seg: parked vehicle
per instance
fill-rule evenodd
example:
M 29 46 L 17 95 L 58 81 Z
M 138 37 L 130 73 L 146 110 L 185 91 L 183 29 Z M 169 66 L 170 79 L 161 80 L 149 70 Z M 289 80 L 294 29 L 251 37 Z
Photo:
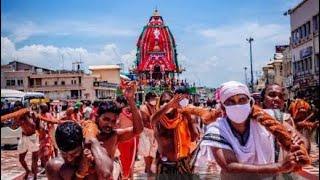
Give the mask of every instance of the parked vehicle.
M 18 144 L 19 140 L 21 138 L 22 132 L 22 130 L 19 126 L 18 128 L 14 127 L 13 122 L 11 121 L 6 121 L 8 122 L 1 123 L 1 147 L 4 146 L 14 146 Z
M 8 146 L 17 145 L 22 133 L 22 132 L 21 128 L 14 127 L 14 122 L 10 120 L 5 122 L 1 123 L 1 147 L 4 146 Z M 14 102 L 19 101 L 23 102 L 26 93 L 20 91 L 8 89 L 1 89 L 1 101 L 2 105 L 1 110 L 1 115 L 3 115 L 12 112 Z

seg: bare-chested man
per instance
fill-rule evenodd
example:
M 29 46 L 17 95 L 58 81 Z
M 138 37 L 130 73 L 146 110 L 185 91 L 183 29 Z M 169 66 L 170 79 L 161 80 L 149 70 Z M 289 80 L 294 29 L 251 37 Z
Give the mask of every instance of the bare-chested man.
M 39 139 L 37 133 L 36 135 L 37 126 L 37 122 L 27 114 L 18 118 L 14 121 L 16 125 L 21 127 L 22 131 L 22 135 L 19 141 L 18 146 L 19 160 L 26 172 L 24 179 L 27 179 L 31 171 L 35 180 L 37 177 L 37 172 L 38 164 L 37 166 L 38 159 L 39 143 Z M 25 160 L 26 155 L 28 151 L 32 153 L 32 170 L 29 169 Z M 18 101 L 14 103 L 14 110 L 18 110 L 22 108 L 23 108 L 22 102 Z
M 58 157 L 50 160 L 47 164 L 46 169 L 47 178 L 50 180 L 75 180 L 81 179 L 104 180 L 108 179 L 111 175 L 112 169 L 112 161 L 108 155 L 105 149 L 100 145 L 99 141 L 95 138 L 89 138 L 85 139 L 83 136 L 83 132 L 81 126 L 77 123 L 72 121 L 68 121 L 58 125 L 55 135 L 58 147 L 61 152 L 62 158 Z
M 156 113 L 152 115 L 151 120 L 153 126 L 155 131 L 155 136 L 157 140 L 158 144 L 159 159 L 157 159 L 157 174 L 188 174 L 192 172 L 189 166 L 189 159 L 191 152 L 191 134 L 189 124 L 188 122 L 190 119 L 178 112 L 176 108 L 180 108 L 184 99 L 186 99 L 187 95 L 178 94 L 174 96 L 173 93 L 166 91 L 161 95 L 160 100 L 160 109 Z
M 136 106 L 134 98 L 135 92 L 134 88 L 128 86 L 124 91 L 124 95 L 127 100 L 130 110 L 132 114 L 132 130 L 125 132 L 120 133 L 115 129 L 117 128 L 120 120 L 119 117 L 121 110 L 114 102 L 110 101 L 101 103 L 98 110 L 98 117 L 96 121 L 99 128 L 100 132 L 97 139 L 101 142 L 103 147 L 107 150 L 108 154 L 112 160 L 115 160 L 114 168 L 114 172 L 116 172 L 119 166 L 118 160 L 115 157 L 115 153 L 117 149 L 117 143 L 128 140 L 140 134 L 143 130 L 143 123 L 139 112 Z M 113 179 L 117 179 L 116 174 Z
M 151 171 L 151 167 L 153 160 L 156 156 L 157 148 L 158 146 L 156 140 L 154 136 L 154 132 L 153 128 L 151 124 L 151 115 L 155 113 L 157 109 L 156 107 L 157 103 L 157 95 L 154 93 L 150 92 L 146 94 L 145 98 L 145 102 L 144 104 L 140 106 L 140 109 L 142 117 L 144 124 L 144 129 L 140 136 L 139 143 L 138 151 L 139 155 L 143 156 L 144 157 L 145 165 L 145 173 L 150 173 L 148 174 L 154 173 Z

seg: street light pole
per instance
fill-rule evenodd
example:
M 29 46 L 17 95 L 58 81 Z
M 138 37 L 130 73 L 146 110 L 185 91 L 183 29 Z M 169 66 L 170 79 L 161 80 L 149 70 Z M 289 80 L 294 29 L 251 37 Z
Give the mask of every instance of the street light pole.
M 253 92 L 253 74 L 252 59 L 252 41 L 255 40 L 251 37 L 246 39 L 249 43 L 250 45 L 250 60 L 251 74 L 251 85 L 250 83 L 251 92 Z
M 247 67 L 244 67 L 245 73 L 245 83 L 248 87 L 247 74 Z

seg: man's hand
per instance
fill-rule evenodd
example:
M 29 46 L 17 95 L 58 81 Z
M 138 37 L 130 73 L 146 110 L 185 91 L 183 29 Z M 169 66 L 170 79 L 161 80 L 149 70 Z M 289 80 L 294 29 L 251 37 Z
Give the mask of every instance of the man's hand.
M 298 164 L 304 165 L 309 164 L 310 164 L 310 160 L 307 150 L 303 145 L 295 144 L 291 147 L 290 153 L 292 153 L 293 154 L 295 158 L 295 162 Z
M 295 158 L 294 153 L 289 153 L 285 158 L 283 162 L 280 164 L 279 171 L 281 173 L 286 173 L 291 172 L 296 168 L 297 164 L 295 161 Z
M 292 143 L 296 145 L 300 145 L 305 143 L 304 142 L 297 133 L 293 133 L 292 136 Z
M 188 97 L 188 95 L 182 95 L 178 94 L 174 96 L 167 105 L 168 108 L 179 108 L 180 106 L 179 102 L 183 99 Z
M 129 99 L 133 99 L 136 91 L 136 83 L 134 82 L 120 82 L 123 84 L 119 87 L 123 89 L 123 93 L 126 98 Z
M 81 160 L 79 166 L 78 170 L 76 172 L 78 175 L 83 176 L 87 176 L 89 172 L 90 167 L 94 161 L 94 156 L 92 154 L 91 150 L 89 148 L 85 148 L 83 151 Z

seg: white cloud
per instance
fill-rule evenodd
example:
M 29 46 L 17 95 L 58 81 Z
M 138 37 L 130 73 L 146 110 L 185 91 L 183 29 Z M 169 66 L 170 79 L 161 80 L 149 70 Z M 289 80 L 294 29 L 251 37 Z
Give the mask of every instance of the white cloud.
M 136 56 L 136 49 L 134 49 L 129 52 L 121 56 L 122 63 L 124 64 L 124 70 L 127 71 L 128 71 L 128 69 L 133 67 L 135 62 Z
M 1 37 L 1 63 L 2 61 L 3 60 L 11 58 L 14 58 L 14 56 L 16 52 L 15 48 L 15 44 L 9 39 L 6 37 Z
M 270 40 L 286 42 L 288 41 L 288 36 L 289 28 L 285 26 L 276 24 L 270 24 L 248 23 L 244 23 L 242 24 L 237 24 L 225 26 L 214 28 L 210 28 L 198 30 L 201 35 L 209 40 L 213 41 L 215 46 L 218 47 L 243 45 L 247 37 L 253 36 L 256 41 L 270 41 Z
M 122 58 L 126 67 L 129 67 L 133 61 L 135 56 L 135 51 L 131 51 L 128 53 L 120 55 L 118 47 L 114 44 L 107 44 L 98 52 L 90 52 L 86 49 L 81 47 L 77 48 L 64 47 L 46 46 L 39 44 L 28 45 L 18 49 L 15 48 L 15 44 L 7 37 L 1 37 L 1 64 L 6 64 L 11 61 L 17 59 L 20 61 L 48 68 L 55 69 L 59 69 L 63 68 L 70 69 L 72 68 L 72 63 L 81 59 L 86 70 L 89 65 L 117 64 L 120 63 Z
M 33 21 L 17 21 L 2 17 L 3 21 L 1 24 L 1 30 L 8 32 L 8 37 L 14 41 L 12 42 L 20 42 L 28 39 L 32 37 L 37 36 L 45 35 L 50 36 L 54 35 L 59 36 L 69 36 L 74 35 L 90 37 L 109 37 L 118 36 L 122 37 L 135 36 L 136 34 L 136 30 L 127 27 L 121 24 L 115 24 L 115 22 L 103 22 L 99 21 L 95 22 L 93 21 L 89 22 L 83 21 L 61 20 L 59 22 L 41 23 L 37 23 Z
M 261 71 L 261 67 L 267 63 L 271 57 L 273 57 L 275 45 L 288 43 L 289 37 L 290 36 L 289 29 L 286 25 L 278 24 L 265 24 L 254 22 L 248 22 L 231 25 L 226 25 L 210 28 L 201 26 L 197 28 L 195 26 L 186 28 L 186 34 L 185 38 L 180 37 L 180 39 L 184 39 L 184 43 L 181 48 L 182 52 L 178 50 L 178 52 L 183 54 L 179 59 L 180 61 L 183 56 L 181 64 L 185 65 L 187 71 L 183 73 L 182 77 L 186 78 L 198 84 L 216 87 L 222 83 L 231 80 L 235 80 L 244 82 L 244 66 L 248 67 L 248 78 L 250 70 L 249 51 L 249 44 L 245 39 L 251 36 L 254 38 L 253 44 L 253 65 L 254 75 L 257 71 Z M 199 40 L 195 43 L 194 38 Z

